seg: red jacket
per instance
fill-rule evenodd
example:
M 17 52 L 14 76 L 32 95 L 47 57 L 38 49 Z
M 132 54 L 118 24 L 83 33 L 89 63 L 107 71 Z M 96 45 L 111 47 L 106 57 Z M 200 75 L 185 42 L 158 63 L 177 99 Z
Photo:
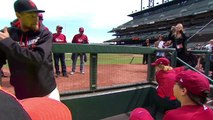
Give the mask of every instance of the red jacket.
M 80 35 L 82 34 L 76 34 L 73 38 L 72 43 L 84 44 L 88 44 L 89 42 L 88 41 L 88 37 L 84 34 Z
M 67 43 L 66 38 L 67 37 L 63 34 L 59 34 L 55 33 L 53 35 L 53 42 L 56 43 Z
M 188 106 L 184 106 L 173 110 L 169 110 L 165 115 L 163 119 L 164 120 L 212 120 L 213 118 L 213 111 L 209 108 L 205 106 L 193 105 L 186 105 Z

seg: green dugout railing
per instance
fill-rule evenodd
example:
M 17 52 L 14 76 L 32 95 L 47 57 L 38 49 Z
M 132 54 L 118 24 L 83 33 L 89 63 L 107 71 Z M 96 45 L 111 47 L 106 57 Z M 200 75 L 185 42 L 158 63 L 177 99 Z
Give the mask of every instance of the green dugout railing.
M 90 90 L 95 90 L 97 87 L 96 82 L 97 84 L 97 70 L 98 54 L 104 54 L 102 53 L 111 54 L 148 54 L 148 61 L 147 80 L 150 82 L 154 80 L 155 71 L 154 67 L 151 67 L 151 62 L 152 62 L 156 59 L 155 54 L 158 50 L 159 51 L 169 52 L 171 56 L 171 66 L 175 66 L 177 60 L 181 61 L 183 64 L 187 66 L 191 69 L 196 70 L 183 61 L 177 57 L 177 53 L 176 53 L 175 49 L 169 48 L 171 49 L 157 49 L 153 47 L 132 46 L 128 46 L 122 45 L 119 46 L 115 45 L 94 44 L 75 44 L 69 43 L 67 44 L 54 44 L 53 47 L 53 52 L 64 53 L 86 53 L 90 54 Z M 205 73 L 206 77 L 210 80 L 211 84 L 213 81 L 212 79 L 208 77 L 208 73 L 210 69 L 210 60 L 209 60 L 211 53 L 207 51 L 203 50 L 197 50 L 191 51 L 189 51 L 195 54 L 204 54 L 206 63 L 205 66 Z
M 114 54 L 148 54 L 148 57 L 149 61 L 153 61 L 154 60 L 153 55 L 154 57 L 155 48 L 146 48 L 138 46 L 124 46 L 106 45 L 87 44 L 73 44 L 69 43 L 67 44 L 54 44 L 53 47 L 53 52 L 64 53 L 85 53 L 90 54 L 90 90 L 95 90 L 97 87 L 97 70 L 98 54 L 102 54 L 104 53 L 109 54 L 107 53 Z M 153 79 L 154 74 L 151 73 L 154 73 L 154 68 L 153 70 L 151 66 L 150 68 L 150 63 L 148 63 L 149 68 L 148 66 L 147 79 L 148 81 L 152 81 L 154 78 Z
M 154 80 L 155 71 L 154 67 L 151 67 L 151 62 L 152 62 L 156 59 L 155 56 L 156 48 L 149 47 L 135 46 L 120 46 L 112 45 L 94 44 L 73 44 L 69 43 L 67 44 L 54 44 L 53 47 L 53 52 L 62 53 L 85 53 L 90 54 L 90 90 L 95 90 L 97 87 L 97 70 L 98 54 L 105 54 L 103 53 L 110 54 L 148 54 L 148 63 L 147 78 L 148 82 L 150 82 Z M 158 51 L 169 51 L 173 54 L 171 54 L 172 60 L 171 62 L 173 66 L 175 65 L 176 51 L 173 49 L 158 49 Z

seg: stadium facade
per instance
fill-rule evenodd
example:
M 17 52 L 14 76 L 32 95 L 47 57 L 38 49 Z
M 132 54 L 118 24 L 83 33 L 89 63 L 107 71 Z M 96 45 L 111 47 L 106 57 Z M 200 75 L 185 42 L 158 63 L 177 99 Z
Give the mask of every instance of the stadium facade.
M 188 45 L 192 44 L 201 43 L 205 44 L 211 39 L 213 38 L 213 0 L 174 0 L 155 6 L 127 15 L 133 18 L 133 19 L 117 27 L 112 29 L 109 33 L 114 33 L 115 38 L 104 42 L 113 42 L 118 45 L 123 44 L 125 45 L 140 44 L 145 40 L 150 39 L 153 43 L 161 33 L 167 41 L 169 32 L 172 26 L 176 25 L 178 23 L 182 23 L 184 27 L 185 32 L 188 38 Z

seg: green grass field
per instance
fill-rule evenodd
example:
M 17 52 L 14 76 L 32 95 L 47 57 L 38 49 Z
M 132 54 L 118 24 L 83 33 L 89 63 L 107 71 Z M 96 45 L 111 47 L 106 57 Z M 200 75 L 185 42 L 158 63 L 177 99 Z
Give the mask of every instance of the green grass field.
M 98 54 L 98 64 L 129 64 L 132 60 L 132 64 L 138 64 L 142 63 L 142 59 L 143 55 L 137 54 Z M 66 65 L 71 65 L 72 63 L 71 59 L 71 55 L 72 54 L 68 53 L 66 55 Z M 89 63 L 89 54 L 87 54 L 88 60 L 85 64 L 88 65 Z M 3 66 L 7 68 L 8 68 L 8 64 L 7 64 L 5 65 Z M 77 64 L 79 65 L 79 58 L 78 56 L 78 60 Z
M 138 64 L 142 63 L 142 59 L 143 55 L 137 54 L 98 54 L 98 64 L 129 64 L 132 60 L 132 64 Z M 71 54 L 66 54 L 66 64 L 69 65 L 71 64 Z M 86 63 L 87 64 L 89 64 L 89 54 L 87 54 L 88 60 Z M 78 63 L 76 64 L 79 64 L 79 59 L 78 57 Z

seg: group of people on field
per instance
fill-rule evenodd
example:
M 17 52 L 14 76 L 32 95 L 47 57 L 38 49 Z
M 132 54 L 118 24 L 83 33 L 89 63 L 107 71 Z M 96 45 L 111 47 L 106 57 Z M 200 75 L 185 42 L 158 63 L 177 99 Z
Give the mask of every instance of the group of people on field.
M 53 53 L 54 62 L 56 77 L 59 77 L 61 73 L 64 77 L 68 77 L 67 71 L 66 68 L 66 62 L 65 57 L 66 59 L 65 53 Z M 76 69 L 76 67 L 78 56 L 80 57 L 80 73 L 83 74 L 85 73 L 84 68 L 84 63 L 86 62 L 87 58 L 86 53 L 72 53 L 71 57 L 72 63 L 72 69 L 70 73 L 72 76 L 75 73 Z M 67 42 L 66 37 L 62 32 L 63 27 L 59 25 L 55 27 L 57 32 L 53 34 L 53 43 L 58 44 L 66 44 Z M 77 44 L 89 44 L 87 35 L 84 34 L 84 29 L 85 28 L 81 27 L 79 29 L 79 34 L 77 34 L 73 37 L 72 42 L 72 43 Z M 59 64 L 59 60 L 61 63 L 61 70 L 60 72 Z

